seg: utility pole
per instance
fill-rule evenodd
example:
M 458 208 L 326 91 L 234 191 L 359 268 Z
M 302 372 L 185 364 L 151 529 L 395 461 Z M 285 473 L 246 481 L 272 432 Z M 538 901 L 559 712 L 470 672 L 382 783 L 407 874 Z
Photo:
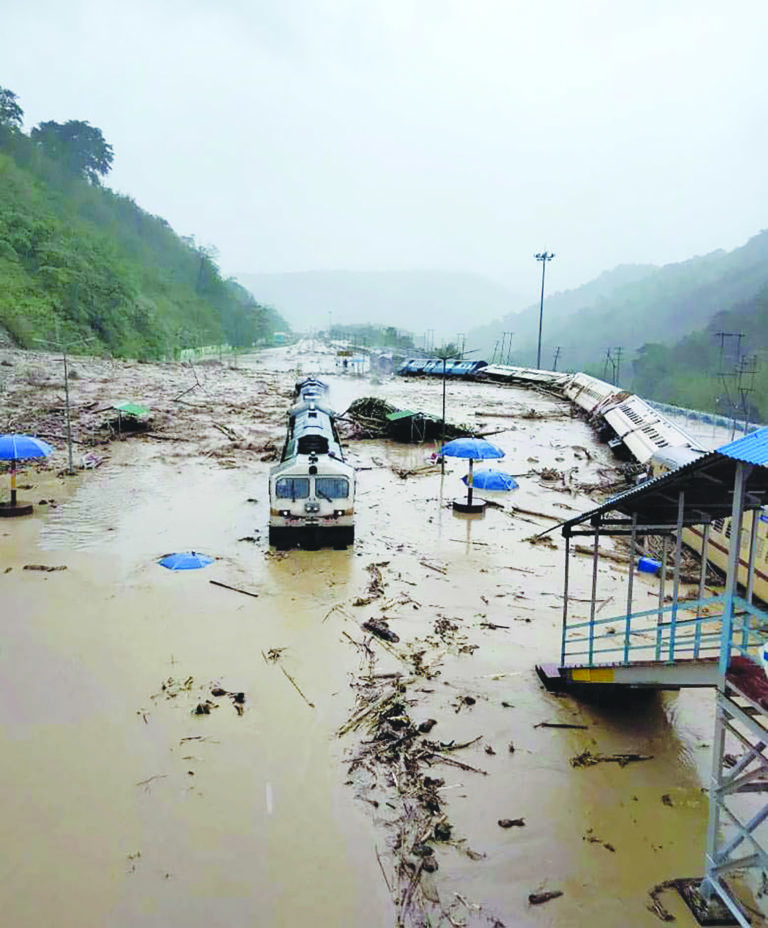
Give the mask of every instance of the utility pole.
M 620 369 L 621 359 L 623 351 L 623 346 L 619 346 L 614 349 L 615 353 L 615 359 L 614 357 L 615 364 L 614 368 L 615 374 L 615 383 L 618 387 L 620 378 Z
M 557 365 L 558 361 L 561 351 L 561 346 L 557 346 L 554 350 L 553 363 L 552 371 L 557 371 Z
M 611 370 L 611 377 L 615 369 L 613 364 L 613 360 L 611 354 L 611 349 L 607 348 L 605 354 L 603 370 L 603 379 L 608 381 L 609 377 L 609 365 Z
M 507 366 L 509 366 L 511 357 L 512 339 L 514 332 L 511 331 L 507 333 L 509 337 L 507 348 L 506 362 L 505 362 Z
M 754 391 L 753 383 L 757 368 L 757 356 L 753 355 L 750 357 L 744 356 L 739 359 L 736 370 L 737 388 L 740 398 L 740 408 L 744 418 L 744 426 L 743 431 L 746 435 L 749 424 L 750 412 L 748 396 Z M 745 386 L 744 379 L 745 375 L 750 377 L 749 386 Z
M 727 407 L 725 412 L 732 420 L 732 431 L 731 438 L 735 437 L 735 431 L 738 408 L 735 398 L 731 394 L 728 383 L 729 378 L 737 378 L 737 369 L 741 359 L 740 350 L 741 342 L 744 337 L 743 333 L 721 332 L 714 333 L 720 342 L 720 358 L 718 375 L 723 389 Z M 734 361 L 734 371 L 726 371 L 726 339 L 736 339 L 736 355 Z
M 541 348 L 542 332 L 545 273 L 547 262 L 552 260 L 556 254 L 545 251 L 540 253 L 535 254 L 535 259 L 542 263 L 542 271 L 541 294 L 539 323 L 537 357 L 537 369 L 540 369 L 541 363 Z
M 445 457 L 442 453 L 442 448 L 445 444 L 446 412 L 446 362 L 450 355 L 446 350 L 447 346 L 443 345 L 441 349 L 435 353 L 437 358 L 442 359 L 442 418 L 441 441 L 441 452 L 440 456 L 441 462 L 441 474 L 445 473 Z M 458 360 L 463 360 L 465 354 L 474 353 L 476 348 L 468 352 L 463 352 L 459 355 Z
M 55 340 L 36 339 L 47 347 L 50 345 L 62 354 L 65 398 L 65 413 L 66 435 L 68 451 L 68 462 L 67 475 L 75 474 L 73 459 L 70 408 L 68 381 L 69 377 L 68 368 L 68 352 L 74 347 L 83 347 L 93 339 L 75 339 L 71 341 L 67 341 L 59 337 L 57 324 L 57 336 Z

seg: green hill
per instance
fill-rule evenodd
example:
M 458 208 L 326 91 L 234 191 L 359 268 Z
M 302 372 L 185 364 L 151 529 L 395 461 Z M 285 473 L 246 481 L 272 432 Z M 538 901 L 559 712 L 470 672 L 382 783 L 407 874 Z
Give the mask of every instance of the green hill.
M 244 347 L 269 337 L 273 331 L 290 328 L 275 311 L 256 302 L 251 294 L 234 281 L 223 279 L 210 251 L 176 235 L 167 222 L 142 210 L 131 198 L 114 193 L 99 182 L 111 165 L 112 151 L 97 129 L 84 122 L 42 123 L 27 135 L 21 129 L 22 113 L 14 94 L 0 87 L 0 338 L 21 347 L 40 347 L 40 340 L 88 338 L 90 351 L 103 350 L 117 356 L 156 358 L 170 355 L 175 348 L 224 343 Z
M 751 298 L 714 315 L 706 327 L 688 335 L 671 346 L 654 343 L 644 345 L 633 362 L 630 385 L 633 391 L 651 399 L 763 423 L 768 422 L 768 286 Z
M 730 252 L 720 251 L 663 267 L 647 266 L 620 267 L 575 290 L 557 294 L 545 299 L 542 345 L 542 366 L 550 366 L 554 347 L 561 346 L 559 369 L 602 371 L 607 349 L 622 348 L 623 357 L 629 362 L 647 342 L 671 345 L 691 333 L 706 326 L 716 313 L 752 300 L 768 283 L 768 232 L 761 232 L 743 246 Z M 468 343 L 480 344 L 489 355 L 503 331 L 514 331 L 509 359 L 512 364 L 535 365 L 539 312 L 538 303 L 517 314 L 507 315 L 495 324 L 468 333 Z

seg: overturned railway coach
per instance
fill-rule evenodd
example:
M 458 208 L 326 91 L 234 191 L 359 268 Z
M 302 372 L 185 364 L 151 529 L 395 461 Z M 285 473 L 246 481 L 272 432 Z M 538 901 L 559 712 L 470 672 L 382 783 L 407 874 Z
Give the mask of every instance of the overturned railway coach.
M 280 462 L 270 469 L 269 482 L 270 515 L 269 520 L 269 544 L 281 549 L 300 545 L 306 548 L 316 548 L 327 545 L 342 549 L 354 543 L 354 504 L 356 484 L 354 468 L 345 461 L 334 421 L 334 413 L 328 403 L 328 387 L 323 381 L 310 377 L 296 384 L 294 395 L 295 403 L 289 411 L 287 432 Z

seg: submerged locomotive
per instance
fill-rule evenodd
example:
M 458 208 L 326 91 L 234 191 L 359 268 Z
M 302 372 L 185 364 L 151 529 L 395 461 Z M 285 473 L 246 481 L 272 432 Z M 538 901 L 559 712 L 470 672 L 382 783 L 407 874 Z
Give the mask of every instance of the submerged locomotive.
M 343 549 L 354 542 L 355 469 L 345 461 L 334 422 L 334 413 L 328 403 L 328 387 L 323 381 L 310 377 L 296 384 L 294 394 L 295 403 L 288 413 L 288 428 L 280 462 L 270 469 L 269 484 L 270 509 L 269 528 L 269 544 L 282 550 L 299 544 L 306 548 L 318 548 L 324 544 Z

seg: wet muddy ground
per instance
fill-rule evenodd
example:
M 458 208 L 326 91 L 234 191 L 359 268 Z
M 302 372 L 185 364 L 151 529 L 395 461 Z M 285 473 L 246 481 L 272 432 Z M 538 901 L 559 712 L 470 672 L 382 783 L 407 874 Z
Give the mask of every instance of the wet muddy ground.
M 462 461 L 423 471 L 431 447 L 365 441 L 348 444 L 348 456 L 359 469 L 357 543 L 349 551 L 273 552 L 266 546 L 267 476 L 273 442 L 280 443 L 294 375 L 327 370 L 337 410 L 359 396 L 377 395 L 397 405 L 440 414 L 440 382 L 370 381 L 337 375 L 333 359 L 302 348 L 255 353 L 230 366 L 155 365 L 75 359 L 75 462 L 99 464 L 67 477 L 60 372 L 50 356 L 4 352 L 0 358 L 2 431 L 36 431 L 57 446 L 53 459 L 20 473 L 21 496 L 37 504 L 32 518 L 0 521 L 0 599 L 4 632 L 0 652 L 0 786 L 4 798 L 1 903 L 5 924 L 77 926 L 358 925 L 632 926 L 657 925 L 648 894 L 657 882 L 702 872 L 713 696 L 697 691 L 655 695 L 623 705 L 596 706 L 546 694 L 533 671 L 536 662 L 557 660 L 562 609 L 562 538 L 535 545 L 525 539 L 595 504 L 594 487 L 620 478 L 614 458 L 562 401 L 522 389 L 464 383 L 447 385 L 448 419 L 475 423 L 507 452 L 502 465 L 521 485 L 478 519 L 454 514 L 449 502 L 464 493 Z M 107 442 L 109 406 L 128 399 L 153 408 L 152 432 Z M 610 561 L 601 567 L 598 595 L 619 616 L 625 601 L 626 569 Z M 205 570 L 172 573 L 155 564 L 160 555 L 177 550 L 199 550 L 217 559 Z M 576 557 L 572 569 L 572 592 L 588 616 L 591 561 Z M 571 765 L 583 753 L 637 753 L 651 758 L 630 764 Z M 655 604 L 656 582 L 636 574 L 635 603 Z M 678 898 L 666 893 L 662 901 L 682 927 L 695 924 Z M 399 704 L 382 726 L 366 709 L 390 696 Z M 385 642 L 362 626 L 383 617 L 400 641 Z M 413 727 L 430 720 L 428 731 L 403 739 Z M 563 893 L 535 905 L 529 896 Z M 424 804 L 424 775 L 435 781 Z M 402 732 L 400 748 L 392 749 L 392 730 Z

